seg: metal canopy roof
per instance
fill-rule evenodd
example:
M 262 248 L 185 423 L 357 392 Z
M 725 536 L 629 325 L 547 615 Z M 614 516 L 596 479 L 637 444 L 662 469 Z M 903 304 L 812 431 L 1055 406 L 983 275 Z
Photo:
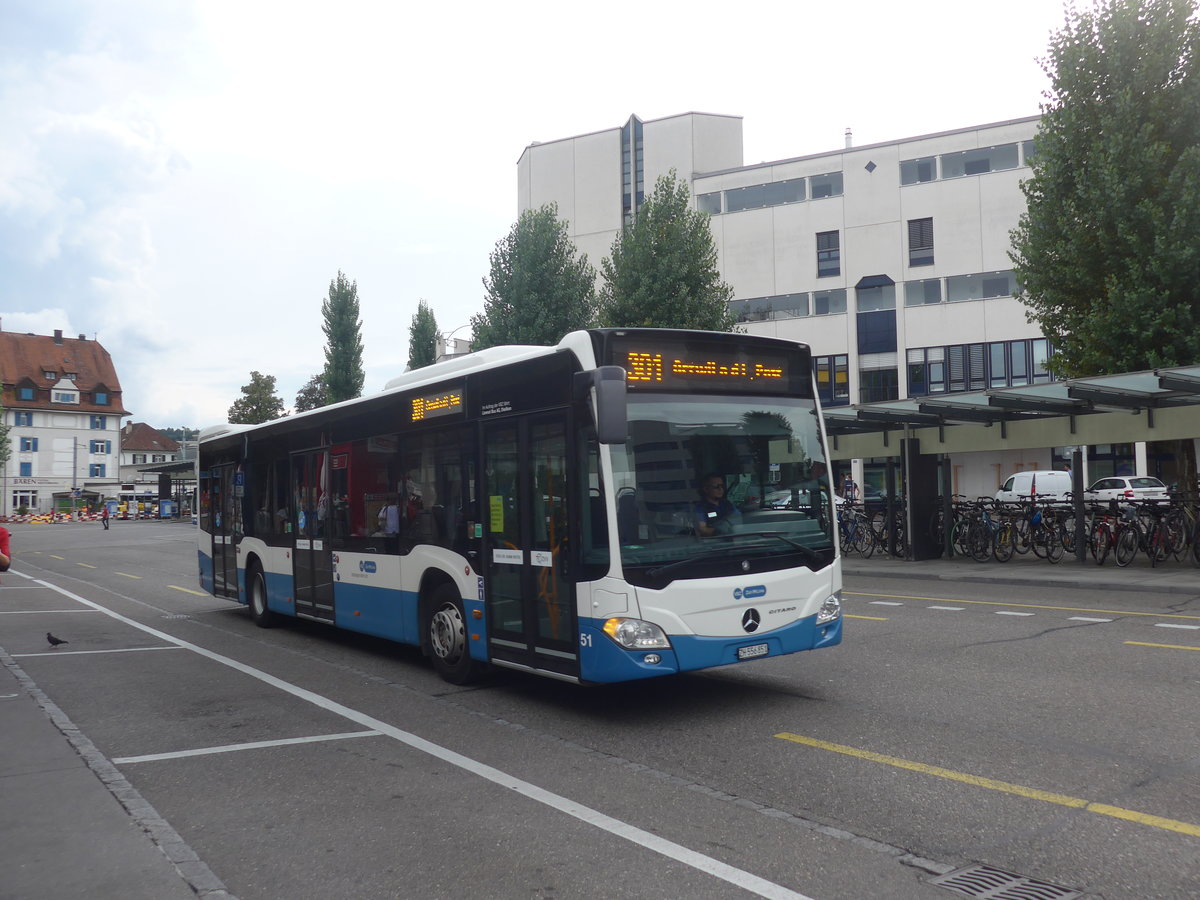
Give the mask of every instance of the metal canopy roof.
M 1200 406 L 1200 366 L 1182 367 L 971 392 L 948 393 L 916 398 L 824 409 L 827 432 L 831 435 L 849 435 L 886 431 L 902 427 L 922 428 L 964 424 L 992 425 L 998 423 L 1121 411 L 1162 409 L 1184 406 Z

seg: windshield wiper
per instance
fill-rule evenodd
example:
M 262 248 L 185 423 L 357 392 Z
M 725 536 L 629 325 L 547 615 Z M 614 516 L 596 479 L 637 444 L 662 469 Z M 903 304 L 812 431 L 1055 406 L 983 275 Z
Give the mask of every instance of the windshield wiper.
M 775 538 L 794 548 L 807 558 L 808 562 L 821 563 L 826 562 L 826 553 L 822 550 L 818 550 L 796 541 L 788 536 L 784 532 L 764 531 L 756 531 L 752 534 Z
M 723 548 L 716 548 L 700 557 L 689 557 L 647 570 L 646 574 L 653 579 L 707 558 L 711 558 L 714 554 L 722 557 L 745 554 L 749 549 L 744 545 L 732 544 Z M 827 563 L 826 553 L 812 548 L 787 537 L 785 533 L 777 532 L 765 532 L 754 531 L 752 535 L 775 538 L 785 543 L 798 552 L 810 563 L 823 565 Z

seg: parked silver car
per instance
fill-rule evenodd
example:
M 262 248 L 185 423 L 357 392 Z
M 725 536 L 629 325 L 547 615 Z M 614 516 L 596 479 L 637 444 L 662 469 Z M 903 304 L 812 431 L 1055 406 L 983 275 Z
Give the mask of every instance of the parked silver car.
M 1157 478 L 1146 476 L 1114 476 L 1097 480 L 1084 493 L 1085 501 L 1103 502 L 1113 500 L 1129 501 L 1136 500 L 1164 500 L 1169 499 L 1168 487 Z

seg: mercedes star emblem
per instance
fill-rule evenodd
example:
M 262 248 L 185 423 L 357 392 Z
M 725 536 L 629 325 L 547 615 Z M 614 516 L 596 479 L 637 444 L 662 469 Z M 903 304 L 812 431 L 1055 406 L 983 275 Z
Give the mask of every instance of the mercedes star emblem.
M 748 633 L 752 633 L 756 631 L 760 623 L 760 615 L 756 609 L 752 608 L 746 611 L 742 618 L 742 627 Z

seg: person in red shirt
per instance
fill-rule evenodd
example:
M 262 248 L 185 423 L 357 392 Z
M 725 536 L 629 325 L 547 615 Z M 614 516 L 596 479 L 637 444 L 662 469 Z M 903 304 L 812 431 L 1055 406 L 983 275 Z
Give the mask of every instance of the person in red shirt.
M 8 570 L 11 562 L 10 539 L 10 535 L 7 529 L 0 525 L 0 572 Z

